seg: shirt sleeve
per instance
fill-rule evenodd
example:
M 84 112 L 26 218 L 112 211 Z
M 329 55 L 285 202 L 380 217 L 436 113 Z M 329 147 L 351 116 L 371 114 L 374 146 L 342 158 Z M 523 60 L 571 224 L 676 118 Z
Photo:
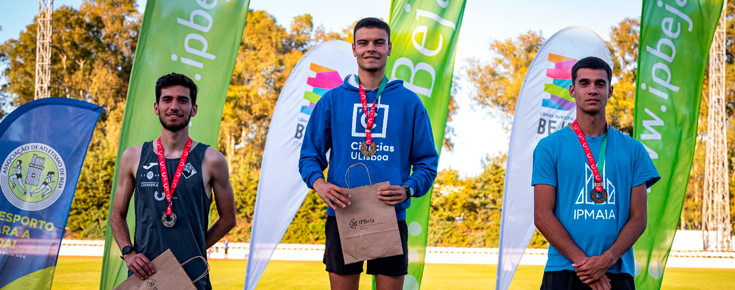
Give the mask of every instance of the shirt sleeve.
M 532 173 L 532 186 L 539 184 L 544 184 L 558 187 L 557 180 L 558 182 L 556 166 L 556 156 L 551 152 L 555 152 L 550 147 L 550 141 L 548 137 L 540 140 L 533 152 Z
M 419 103 L 415 112 L 413 135 L 409 160 L 413 168 L 413 172 L 404 184 L 413 188 L 415 192 L 413 197 L 420 197 L 426 194 L 431 187 L 437 174 L 438 160 L 439 158 L 436 149 L 431 124 L 426 110 L 422 103 Z
M 647 188 L 649 188 L 655 184 L 660 178 L 660 176 L 653 162 L 645 148 L 640 142 L 636 140 L 637 146 L 635 146 L 636 150 L 635 149 L 634 156 L 633 181 L 632 186 L 635 187 L 645 183 Z
M 305 131 L 300 154 L 299 165 L 299 171 L 304 181 L 309 188 L 313 190 L 313 183 L 319 178 L 324 178 L 323 173 L 328 164 L 326 153 L 332 146 L 331 123 L 329 105 L 325 98 L 329 92 L 317 102 L 308 123 Z

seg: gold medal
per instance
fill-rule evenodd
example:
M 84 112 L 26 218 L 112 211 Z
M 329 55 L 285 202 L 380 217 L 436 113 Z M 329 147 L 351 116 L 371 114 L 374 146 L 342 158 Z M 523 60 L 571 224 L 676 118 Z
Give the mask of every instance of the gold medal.
M 374 142 L 369 145 L 369 150 L 366 142 L 362 142 L 360 146 L 360 150 L 364 156 L 368 157 L 372 157 L 377 151 L 377 146 Z
M 173 227 L 176 223 L 177 218 L 175 214 L 175 213 L 172 212 L 170 216 L 169 216 L 164 213 L 161 220 L 164 226 L 169 228 Z

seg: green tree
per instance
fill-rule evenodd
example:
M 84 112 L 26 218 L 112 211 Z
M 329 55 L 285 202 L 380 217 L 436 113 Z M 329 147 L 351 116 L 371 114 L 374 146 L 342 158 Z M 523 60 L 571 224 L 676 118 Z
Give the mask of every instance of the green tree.
M 237 228 L 228 236 L 232 241 L 248 241 L 250 235 L 262 157 L 269 125 L 277 99 L 290 73 L 306 51 L 324 39 L 335 38 L 343 38 L 343 36 L 314 29 L 311 15 L 307 14 L 295 17 L 288 30 L 277 23 L 273 16 L 263 11 L 250 11 L 237 58 L 235 68 L 227 95 L 220 131 L 219 148 L 224 151 L 231 169 L 231 179 L 235 193 L 239 221 Z M 296 242 L 307 243 L 323 241 L 323 229 L 325 214 L 319 215 L 315 213 L 326 212 L 326 207 L 320 199 L 314 201 L 314 195 L 310 195 L 300 209 L 284 238 L 284 242 Z
M 488 64 L 476 59 L 470 59 L 466 74 L 475 91 L 473 98 L 476 103 L 492 112 L 501 121 L 508 127 L 515 111 L 518 96 L 526 73 L 532 61 L 545 40 L 540 32 L 529 31 L 520 35 L 516 39 L 496 40 L 490 43 L 490 49 L 494 56 Z
M 482 173 L 475 177 L 460 177 L 457 171 L 450 169 L 440 171 L 435 181 L 431 209 L 429 233 L 429 245 L 438 246 L 487 247 L 497 247 L 499 242 L 500 225 L 502 208 L 502 194 L 504 186 L 506 156 L 488 158 Z M 531 247 L 542 247 L 547 244 L 541 235 L 537 233 L 531 243 Z
M 608 122 L 614 127 L 632 137 L 633 130 L 635 98 L 638 55 L 638 44 L 640 20 L 637 18 L 626 18 L 617 25 L 611 28 L 610 39 L 608 43 L 614 63 L 613 74 L 615 76 L 614 85 L 614 93 L 607 106 L 606 115 Z
M 71 235 L 87 238 L 99 238 L 104 237 L 113 172 L 123 110 L 140 21 L 134 0 L 85 0 L 78 10 L 68 6 L 63 6 L 54 11 L 51 66 L 51 96 L 67 97 L 87 101 L 103 106 L 105 109 L 95 130 L 85 160 L 78 184 L 68 223 Z M 2 75 L 8 81 L 0 90 L 0 94 L 14 105 L 22 105 L 34 98 L 36 37 L 37 25 L 35 20 L 15 39 L 11 39 L 0 45 L 0 61 L 7 65 Z

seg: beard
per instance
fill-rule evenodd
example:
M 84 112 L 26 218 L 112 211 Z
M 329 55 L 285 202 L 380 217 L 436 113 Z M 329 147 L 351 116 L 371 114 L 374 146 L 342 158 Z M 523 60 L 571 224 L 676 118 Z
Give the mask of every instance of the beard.
M 177 132 L 187 127 L 189 123 L 191 116 L 190 116 L 181 122 L 179 123 L 168 124 L 163 120 L 163 116 L 159 114 L 159 120 L 162 126 L 167 130 L 173 132 Z

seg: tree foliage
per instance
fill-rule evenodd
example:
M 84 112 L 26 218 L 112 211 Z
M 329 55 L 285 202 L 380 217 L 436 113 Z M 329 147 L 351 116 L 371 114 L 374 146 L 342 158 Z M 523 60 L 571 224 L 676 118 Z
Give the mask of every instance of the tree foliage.
M 489 64 L 470 58 L 466 76 L 475 89 L 474 101 L 482 107 L 488 109 L 492 112 L 497 112 L 496 116 L 508 125 L 514 113 L 518 96 L 526 73 L 538 51 L 545 40 L 540 32 L 528 31 L 515 39 L 497 40 L 491 42 L 490 49 L 494 56 Z
M 482 173 L 475 177 L 461 177 L 456 170 L 448 169 L 440 171 L 435 181 L 431 205 L 431 213 L 429 223 L 429 230 L 428 245 L 435 246 L 482 247 L 498 247 L 499 240 L 505 172 L 506 156 L 501 156 L 487 159 Z M 530 243 L 530 247 L 544 247 L 549 243 L 537 232 Z
M 104 237 L 111 187 L 124 105 L 140 23 L 134 0 L 117 0 L 111 1 L 87 0 L 77 9 L 64 5 L 53 12 L 52 69 L 50 92 L 51 96 L 74 98 L 98 104 L 105 109 L 95 130 L 85 160 L 67 225 L 73 235 L 80 237 Z M 11 39 L 0 45 L 0 60 L 7 65 L 2 74 L 7 81 L 0 91 L 13 105 L 20 105 L 33 100 L 35 87 L 36 43 L 37 26 L 34 20 L 17 39 Z

